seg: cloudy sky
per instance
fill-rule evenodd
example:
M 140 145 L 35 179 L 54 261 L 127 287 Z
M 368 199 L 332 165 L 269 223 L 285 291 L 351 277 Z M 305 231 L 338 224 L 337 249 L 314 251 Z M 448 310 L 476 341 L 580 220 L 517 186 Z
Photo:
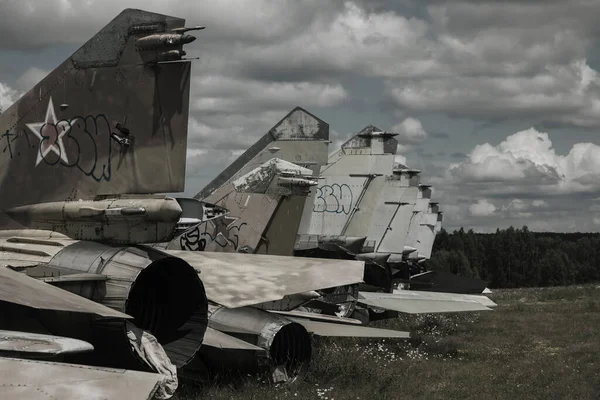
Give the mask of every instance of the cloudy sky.
M 4 0 L 0 2 L 0 105 L 4 108 L 67 57 L 126 6 L 185 17 L 188 25 L 206 25 L 206 30 L 195 34 L 199 39 L 186 47 L 187 55 L 200 57 L 193 66 L 190 130 L 186 194 L 193 195 L 228 164 L 297 104 L 329 122 L 335 146 L 368 124 L 400 133 L 401 147 L 397 158 L 422 171 L 422 182 L 434 184 L 434 197 L 442 204 L 446 229 L 472 228 L 478 231 L 492 231 L 499 227 L 526 225 L 536 231 L 596 231 L 600 229 L 600 58 L 600 1 L 572 0 L 503 1 L 481 0 L 358 0 L 354 1 L 290 0 L 219 1 L 129 0 Z

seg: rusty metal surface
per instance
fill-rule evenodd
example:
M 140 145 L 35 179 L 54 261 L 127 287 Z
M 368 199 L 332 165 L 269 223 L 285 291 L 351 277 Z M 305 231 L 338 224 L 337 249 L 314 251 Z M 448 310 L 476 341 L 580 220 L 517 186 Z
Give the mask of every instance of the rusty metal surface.
M 35 400 L 48 398 L 66 400 L 97 400 L 114 399 L 147 400 L 152 398 L 162 377 L 158 374 L 134 371 L 85 366 L 71 364 L 6 358 L 0 358 L 0 398 L 5 399 Z
M 286 295 L 362 282 L 364 268 L 364 261 L 332 260 L 298 257 L 275 256 L 271 255 L 227 254 L 208 252 L 193 252 L 177 250 L 164 250 L 169 254 L 183 259 L 199 271 L 209 300 L 227 307 L 238 307 L 282 299 Z
M 0 115 L 0 188 L 0 211 L 21 205 L 80 198 L 87 199 L 103 194 L 176 192 L 183 191 L 186 153 L 191 62 L 156 63 L 161 50 L 136 50 L 136 40 L 153 33 L 183 27 L 185 20 L 140 10 L 126 9 L 66 60 Z M 0 214 L 0 226 L 17 227 L 16 223 Z M 29 190 L 15 190 L 25 187 Z
M 57 355 L 87 352 L 91 351 L 95 348 L 91 344 L 81 340 L 70 338 L 51 335 L 38 334 L 29 332 L 25 332 L 6 330 L 0 330 L 0 354 L 4 352 L 9 353 L 37 353 Z
M 77 312 L 95 314 L 99 316 L 126 319 L 133 318 L 128 315 L 66 291 L 32 278 L 23 273 L 17 272 L 5 267 L 0 267 L 0 300 L 8 303 L 12 303 L 43 310 L 51 310 Z

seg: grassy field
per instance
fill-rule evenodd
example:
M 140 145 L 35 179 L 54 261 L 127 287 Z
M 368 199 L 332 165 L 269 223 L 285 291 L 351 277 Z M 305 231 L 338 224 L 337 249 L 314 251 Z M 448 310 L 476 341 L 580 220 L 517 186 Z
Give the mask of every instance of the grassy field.
M 303 381 L 288 385 L 267 385 L 254 378 L 234 384 L 216 382 L 208 387 L 182 386 L 177 399 L 318 399 L 323 400 L 346 399 L 587 399 L 600 399 L 600 284 L 570 287 L 498 290 L 490 296 L 499 306 L 492 312 L 410 316 L 376 323 L 375 326 L 411 331 L 412 337 L 409 341 L 345 339 L 315 341 L 313 359 L 309 373 Z

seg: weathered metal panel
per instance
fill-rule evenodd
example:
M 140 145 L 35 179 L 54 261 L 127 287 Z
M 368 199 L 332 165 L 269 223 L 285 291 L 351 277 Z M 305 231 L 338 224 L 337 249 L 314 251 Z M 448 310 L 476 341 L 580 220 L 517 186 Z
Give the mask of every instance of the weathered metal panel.
M 17 353 L 50 354 L 54 355 L 79 353 L 92 351 L 94 348 L 91 344 L 81 340 L 65 337 L 7 330 L 0 330 L 0 353 Z
M 329 125 L 302 108 L 296 107 L 270 130 L 195 196 L 198 199 L 207 199 L 215 190 L 231 180 L 246 173 L 274 157 L 280 158 L 310 168 L 315 162 L 321 165 L 327 163 L 327 142 L 329 138 Z
M 321 314 L 312 312 L 294 311 L 278 311 L 270 310 L 270 312 L 285 316 L 289 318 L 306 319 L 315 321 L 328 322 L 339 324 L 361 325 L 363 323 L 357 319 L 341 317 L 335 315 Z
M 282 199 L 274 213 L 260 241 L 260 245 L 256 248 L 256 254 L 267 254 L 287 256 L 292 256 L 301 218 L 303 214 L 306 197 L 302 196 L 290 196 Z
M 364 270 L 364 262 L 356 261 L 316 259 L 312 258 L 230 253 L 226 254 L 210 252 L 194 252 L 175 250 L 164 250 L 169 254 L 181 258 L 198 270 L 205 287 L 208 299 L 216 303 L 232 308 L 278 300 L 287 295 L 362 282 Z
M 135 41 L 148 33 L 134 30 L 139 21 L 153 22 L 159 30 L 183 27 L 184 19 L 130 9 L 124 11 L 84 45 L 0 115 L 0 147 L 4 149 L 0 154 L 0 211 L 20 205 L 71 199 L 90 199 L 99 194 L 180 192 L 184 190 L 191 63 L 187 61 L 159 64 L 150 69 L 146 62 L 155 61 L 159 52 L 154 52 L 154 61 L 150 52 L 137 51 Z M 17 223 L 0 214 L 0 226 L 19 227 Z
M 246 350 L 263 352 L 264 349 L 232 336 L 226 334 L 222 332 L 212 328 L 208 327 L 205 334 L 202 346 L 209 346 L 218 348 L 222 349 L 241 350 Z
M 412 314 L 425 313 L 459 312 L 478 311 L 485 311 L 490 309 L 478 301 L 469 299 L 459 298 L 451 298 L 444 294 L 430 292 L 425 295 L 421 292 L 409 290 L 410 291 L 397 291 L 394 293 L 378 293 L 360 292 L 358 302 L 368 306 Z
M 409 226 L 414 215 L 413 211 L 417 196 L 418 191 L 417 187 L 412 186 L 404 188 L 398 193 L 399 197 L 394 201 L 400 203 L 394 216 L 389 223 L 390 229 L 388 229 L 376 248 L 377 252 L 402 253 L 407 237 Z
M 157 389 L 162 376 L 158 374 L 126 370 L 104 368 L 62 363 L 15 359 L 9 358 L 0 358 L 0 398 L 4 399 L 37 400 L 43 398 L 49 398 L 65 400 L 95 400 L 114 399 L 145 400 L 151 399 Z
M 368 229 L 367 240 L 376 240 L 376 251 L 377 251 L 383 239 L 386 235 L 391 233 L 389 230 L 402 229 L 402 225 L 395 224 L 395 218 L 398 211 L 406 203 L 411 201 L 403 198 L 408 188 L 401 186 L 401 182 L 397 180 L 386 179 L 380 191 L 380 195 L 378 199 L 374 201 L 375 208 L 371 222 Z M 398 243 L 394 252 L 402 252 L 403 243 Z
M 344 228 L 348 223 L 353 213 L 354 209 L 363 205 L 360 201 L 361 195 L 367 182 L 367 178 L 363 177 L 352 177 L 340 175 L 341 176 L 323 176 L 317 188 L 312 210 L 311 221 L 308 234 L 329 235 L 342 235 Z
M 461 301 L 474 301 L 479 303 L 487 307 L 495 308 L 497 304 L 487 296 L 470 294 L 458 293 L 435 292 L 421 291 L 410 290 L 411 297 L 416 296 L 426 299 L 444 300 Z M 403 290 L 394 290 L 393 293 L 399 296 L 404 296 L 407 291 Z
M 377 338 L 399 338 L 406 339 L 410 338 L 410 333 L 401 331 L 360 326 L 356 326 L 339 324 L 317 321 L 308 320 L 295 317 L 287 317 L 292 320 L 299 323 L 305 327 L 309 333 L 312 333 L 318 336 L 335 337 L 354 337 Z
M 416 239 L 415 247 L 417 248 L 417 252 L 428 259 L 431 257 L 432 249 L 436 234 L 435 229 L 437 223 L 438 215 L 437 213 L 431 213 L 431 208 L 430 206 L 428 212 L 422 215 L 420 224 L 418 228 Z
M 429 207 L 431 192 L 428 188 L 419 187 L 417 199 L 413 211 L 414 214 L 410 222 L 406 239 L 405 245 L 413 247 L 418 249 L 423 246 L 419 246 L 419 234 L 423 218 Z M 408 257 L 417 257 L 419 253 L 418 251 Z
M 28 307 L 45 310 L 52 310 L 78 312 L 95 314 L 100 316 L 118 318 L 132 318 L 127 315 L 102 305 L 69 292 L 37 280 L 26 275 L 26 274 L 14 271 L 7 268 L 0 268 L 0 300 L 8 303 L 19 304 Z

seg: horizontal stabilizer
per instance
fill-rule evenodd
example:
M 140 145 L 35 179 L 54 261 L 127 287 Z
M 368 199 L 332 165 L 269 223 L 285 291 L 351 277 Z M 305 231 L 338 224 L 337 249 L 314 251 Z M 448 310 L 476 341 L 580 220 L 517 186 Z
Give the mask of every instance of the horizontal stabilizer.
M 297 311 L 270 311 L 284 316 L 290 319 L 296 318 L 297 319 L 306 319 L 316 321 L 330 322 L 343 324 L 358 325 L 362 325 L 361 321 L 357 319 L 341 317 L 323 314 L 309 312 Z
M 456 312 L 481 311 L 491 310 L 489 308 L 477 301 L 458 298 L 451 299 L 444 295 L 448 295 L 447 292 L 438 297 L 439 293 L 431 292 L 429 296 L 424 296 L 419 292 L 403 290 L 392 293 L 383 293 L 359 292 L 358 303 L 373 307 L 396 311 L 410 314 Z
M 0 300 L 5 302 L 43 310 L 77 312 L 93 314 L 103 317 L 111 318 L 128 319 L 133 317 L 112 309 L 95 302 L 61 289 L 28 276 L 26 274 L 14 271 L 8 268 L 0 267 Z
M 76 400 L 83 399 L 90 400 L 111 399 L 146 400 L 152 398 L 163 376 L 157 374 L 127 370 L 96 367 L 62 363 L 15 359 L 11 358 L 0 358 L 0 399 L 34 399 L 49 398 L 65 400 Z
M 481 295 L 464 294 L 456 293 L 434 292 L 426 291 L 418 291 L 410 290 L 410 294 L 416 294 L 422 298 L 427 299 L 440 300 L 463 301 L 474 301 L 479 303 L 487 307 L 495 307 L 498 305 L 487 296 Z M 404 290 L 394 290 L 393 294 L 399 294 L 397 295 L 402 296 L 408 291 Z
M 11 354 L 18 354 L 22 355 L 31 354 L 58 355 L 79 353 L 93 351 L 94 347 L 91 344 L 84 341 L 71 338 L 25 332 L 4 330 L 0 330 L 0 354 L 6 353 Z
M 201 273 L 201 277 L 209 300 L 229 308 L 235 308 L 278 300 L 287 295 L 328 288 L 353 284 L 362 282 L 364 271 L 364 262 L 343 260 L 334 260 L 299 257 L 235 253 L 197 252 L 177 250 L 164 250 L 167 254 L 181 258 Z
M 378 338 L 399 338 L 406 339 L 410 338 L 409 332 L 398 331 L 392 330 L 342 324 L 314 321 L 301 318 L 289 318 L 292 320 L 304 326 L 310 334 L 312 333 L 318 336 L 337 337 L 355 337 Z
M 243 350 L 258 351 L 264 352 L 265 350 L 259 347 L 237 338 L 226 334 L 222 332 L 212 328 L 208 327 L 204 336 L 203 342 L 202 346 L 209 346 L 221 349 L 239 350 Z

